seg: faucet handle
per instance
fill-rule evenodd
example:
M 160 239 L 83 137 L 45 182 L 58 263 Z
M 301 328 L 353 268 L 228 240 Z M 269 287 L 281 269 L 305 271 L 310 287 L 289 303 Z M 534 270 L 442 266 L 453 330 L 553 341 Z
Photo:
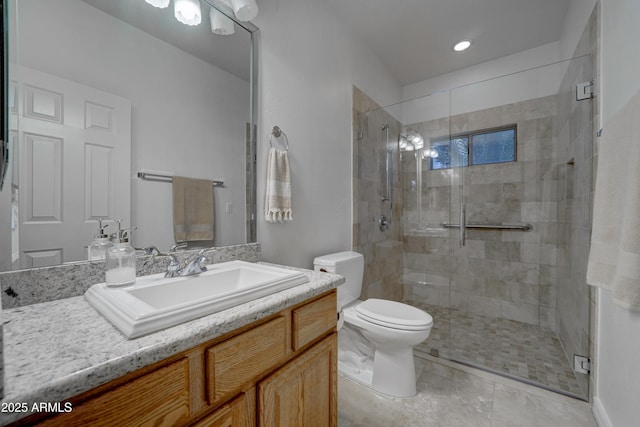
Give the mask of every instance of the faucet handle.
M 175 277 L 179 276 L 182 270 L 180 263 L 175 255 L 171 253 L 167 255 L 170 257 L 170 262 L 167 268 L 167 270 L 165 274 L 165 277 Z
M 162 255 L 162 253 L 158 250 L 156 246 L 148 246 L 150 247 L 141 248 L 145 255 L 151 255 L 155 257 L 155 256 Z
M 195 272 L 196 274 L 202 272 L 207 271 L 207 267 L 202 264 L 210 260 L 203 254 L 207 249 L 203 249 L 198 252 L 197 256 L 192 260 L 193 261 L 189 264 L 188 268 L 191 272 Z
M 206 255 L 203 254 L 208 250 L 206 249 L 201 249 L 198 253 L 198 258 L 199 262 L 211 261 L 210 260 Z
M 175 252 L 176 250 L 185 248 L 189 245 L 188 244 L 187 242 L 178 242 L 170 247 L 170 252 Z

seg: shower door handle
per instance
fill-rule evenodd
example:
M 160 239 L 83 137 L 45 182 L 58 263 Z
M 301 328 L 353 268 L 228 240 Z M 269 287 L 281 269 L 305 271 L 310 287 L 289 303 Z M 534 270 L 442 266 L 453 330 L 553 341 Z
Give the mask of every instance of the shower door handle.
M 464 203 L 461 203 L 460 206 L 459 217 L 460 215 L 459 222 L 460 226 L 459 227 L 459 243 L 460 247 L 464 247 L 466 243 L 466 208 Z

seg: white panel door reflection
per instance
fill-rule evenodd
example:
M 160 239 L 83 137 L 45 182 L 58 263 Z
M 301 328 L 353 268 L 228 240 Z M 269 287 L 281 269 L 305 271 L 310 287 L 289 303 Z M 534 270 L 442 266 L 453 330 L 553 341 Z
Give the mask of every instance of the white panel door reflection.
M 88 259 L 86 249 L 97 230 L 97 218 L 124 219 L 125 224 L 130 224 L 131 152 L 131 103 L 126 99 L 64 79 L 24 67 L 16 67 L 12 80 L 17 87 L 19 103 L 17 111 L 20 169 L 19 186 L 20 268 L 32 268 Z

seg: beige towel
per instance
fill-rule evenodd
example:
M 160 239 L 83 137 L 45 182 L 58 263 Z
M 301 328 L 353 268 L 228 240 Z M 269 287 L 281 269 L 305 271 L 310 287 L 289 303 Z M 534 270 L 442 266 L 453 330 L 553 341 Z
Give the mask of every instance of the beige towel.
M 594 211 L 591 246 L 587 274 L 587 283 L 612 291 L 613 300 L 619 305 L 634 310 L 640 310 L 640 111 L 640 91 L 629 102 L 629 103 L 609 120 L 600 139 L 594 202 Z
M 214 202 L 212 180 L 195 179 L 173 176 L 173 200 L 174 234 L 176 242 L 206 240 L 214 240 Z
M 280 222 L 292 220 L 291 185 L 290 169 L 287 151 L 281 151 L 274 148 L 270 148 L 268 158 L 265 203 L 265 220 L 268 222 Z

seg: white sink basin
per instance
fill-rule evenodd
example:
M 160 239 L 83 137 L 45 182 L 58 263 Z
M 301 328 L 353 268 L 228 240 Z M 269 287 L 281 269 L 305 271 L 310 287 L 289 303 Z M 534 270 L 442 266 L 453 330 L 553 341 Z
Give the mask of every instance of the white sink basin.
M 300 272 L 277 267 L 240 261 L 231 261 L 207 266 L 209 270 L 196 276 L 165 278 L 163 273 L 137 278 L 134 285 L 119 288 L 107 287 L 105 283 L 94 284 L 85 294 L 85 298 L 105 317 L 129 338 L 134 338 L 210 314 L 304 283 L 308 282 L 306 275 Z

